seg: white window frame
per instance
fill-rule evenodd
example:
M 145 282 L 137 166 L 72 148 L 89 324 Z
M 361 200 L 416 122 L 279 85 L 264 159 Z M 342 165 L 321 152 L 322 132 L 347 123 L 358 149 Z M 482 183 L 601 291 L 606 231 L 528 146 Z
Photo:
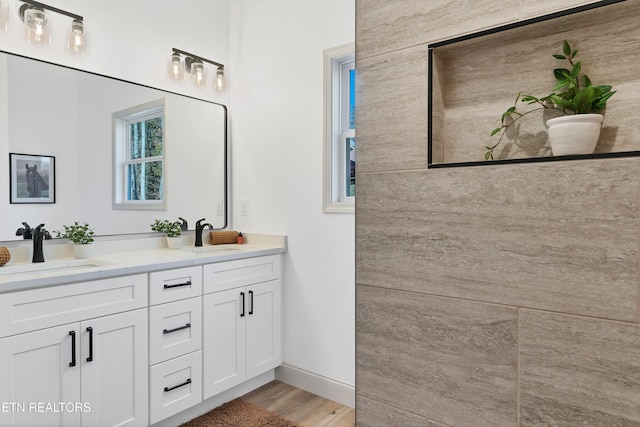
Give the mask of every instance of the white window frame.
M 162 116 L 163 120 L 163 145 L 162 156 L 148 157 L 141 162 L 162 162 L 162 179 L 165 184 L 165 168 L 166 136 L 165 127 L 166 117 L 165 100 L 164 98 L 133 107 L 112 114 L 113 141 L 113 209 L 124 210 L 166 210 L 166 185 L 163 185 L 163 196 L 161 200 L 127 200 L 127 165 L 142 161 L 129 159 L 129 140 L 127 128 L 129 123 L 136 122 Z
M 348 78 L 349 70 L 355 69 L 355 43 L 349 43 L 344 45 L 324 51 L 324 172 L 323 195 L 323 212 L 328 213 L 355 213 L 355 197 L 346 196 L 346 189 L 344 185 L 346 181 L 346 145 L 349 138 L 355 137 L 355 130 L 349 129 L 348 112 L 342 114 L 341 105 L 348 105 L 348 91 L 341 89 L 341 83 L 344 78 Z

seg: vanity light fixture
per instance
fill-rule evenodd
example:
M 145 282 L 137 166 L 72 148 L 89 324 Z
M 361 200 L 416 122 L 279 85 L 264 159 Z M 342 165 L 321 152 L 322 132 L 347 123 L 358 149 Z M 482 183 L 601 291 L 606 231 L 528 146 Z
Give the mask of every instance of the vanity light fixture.
M 224 89 L 224 72 L 223 68 L 219 67 L 217 69 L 215 78 L 214 83 L 214 87 L 218 92 L 222 92 Z
M 168 74 L 171 79 L 178 80 L 183 80 L 185 71 L 191 75 L 193 80 L 193 84 L 198 87 L 205 87 L 207 84 L 207 71 L 204 63 L 209 63 L 217 67 L 213 85 L 217 91 L 222 92 L 224 88 L 224 65 L 220 63 L 174 48 L 172 48 L 172 53 L 169 61 Z M 181 58 L 184 55 L 184 64 L 183 66 Z
M 198 87 L 205 87 L 207 82 L 207 77 L 206 70 L 202 61 L 195 59 L 188 61 L 192 58 L 187 57 L 185 60 L 185 66 L 189 68 L 189 72 L 192 76 L 193 80 L 193 84 Z
M 67 43 L 67 50 L 75 54 L 84 54 L 86 47 L 86 36 L 84 32 L 84 24 L 82 20 L 73 19 L 72 24 L 72 29 L 71 33 L 68 38 Z
M 0 32 L 6 32 L 8 27 L 8 20 L 9 16 L 8 11 L 8 7 L 7 0 L 0 0 Z
M 173 52 L 169 61 L 168 66 L 168 75 L 171 79 L 176 80 L 184 80 L 184 69 L 182 65 L 181 60 L 180 54 Z
M 20 18 L 25 25 L 25 30 L 26 36 L 29 42 L 39 45 L 48 45 L 51 39 L 51 35 L 47 26 L 48 18 L 47 11 L 63 15 L 72 18 L 71 31 L 67 44 L 67 49 L 71 52 L 77 54 L 83 54 L 86 48 L 86 38 L 83 20 L 83 17 L 33 0 L 20 0 L 23 4 L 19 7 L 18 12 Z

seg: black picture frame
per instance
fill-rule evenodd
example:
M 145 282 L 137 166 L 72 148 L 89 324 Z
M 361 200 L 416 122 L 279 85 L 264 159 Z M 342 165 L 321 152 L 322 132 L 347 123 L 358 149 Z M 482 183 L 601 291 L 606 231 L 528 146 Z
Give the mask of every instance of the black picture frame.
M 38 204 L 55 203 L 55 156 L 14 153 L 9 153 L 10 195 L 10 204 Z

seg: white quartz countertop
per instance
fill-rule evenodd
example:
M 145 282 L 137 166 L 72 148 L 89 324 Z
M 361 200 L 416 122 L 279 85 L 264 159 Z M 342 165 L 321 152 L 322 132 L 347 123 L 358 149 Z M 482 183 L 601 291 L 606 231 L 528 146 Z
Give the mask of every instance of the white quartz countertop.
M 153 249 L 116 251 L 98 254 L 86 260 L 76 259 L 71 257 L 55 258 L 35 265 L 29 262 L 9 263 L 0 268 L 0 294 L 4 293 L 71 283 L 185 267 L 281 253 L 286 252 L 286 238 L 282 236 L 273 236 L 269 238 L 259 238 L 249 239 L 247 244 L 204 245 L 200 247 L 184 246 L 180 249 L 157 248 Z

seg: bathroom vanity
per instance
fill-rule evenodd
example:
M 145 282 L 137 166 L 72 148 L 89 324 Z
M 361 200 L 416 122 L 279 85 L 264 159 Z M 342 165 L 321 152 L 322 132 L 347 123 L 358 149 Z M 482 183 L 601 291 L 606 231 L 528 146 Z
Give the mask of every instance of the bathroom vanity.
M 282 255 L 286 250 L 286 238 L 278 236 L 256 237 L 244 245 L 222 245 L 184 248 L 179 250 L 149 249 L 99 254 L 87 261 L 64 259 L 47 260 L 39 269 L 30 270 L 28 265 L 0 266 L 0 385 L 0 426 L 105 426 L 118 425 L 147 426 L 199 405 L 274 369 L 282 363 Z

